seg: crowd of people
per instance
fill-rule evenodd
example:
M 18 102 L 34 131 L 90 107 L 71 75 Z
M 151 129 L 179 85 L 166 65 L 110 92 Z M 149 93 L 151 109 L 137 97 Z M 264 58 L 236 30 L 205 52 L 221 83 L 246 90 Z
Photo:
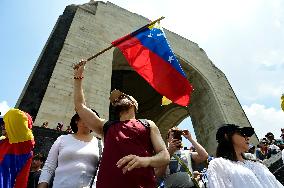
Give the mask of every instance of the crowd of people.
M 264 138 L 260 139 L 260 140 L 259 144 L 258 144 L 254 154 L 255 154 L 255 158 L 261 161 L 267 160 L 268 159 L 272 156 L 275 155 L 280 152 L 284 149 L 284 129 L 281 129 L 281 135 L 279 139 L 275 139 L 274 134 L 270 132 L 267 133 Z
M 118 90 L 113 90 L 110 95 L 110 103 L 113 107 L 118 118 L 114 121 L 108 121 L 100 117 L 96 111 L 87 107 L 84 97 L 82 82 L 84 78 L 84 66 L 87 61 L 81 60 L 74 70 L 74 102 L 76 114 L 70 119 L 70 134 L 59 136 L 52 146 L 46 159 L 42 154 L 32 154 L 34 143 L 33 135 L 31 130 L 32 124 L 31 117 L 26 113 L 17 109 L 11 109 L 4 116 L 4 122 L 2 126 L 5 138 L 0 141 L 0 188 L 26 188 L 45 188 L 49 187 L 58 188 L 79 188 L 87 187 L 108 188 L 112 187 L 125 188 L 149 188 L 162 187 L 167 188 L 180 187 L 184 188 L 193 187 L 223 188 L 227 187 L 242 188 L 246 187 L 255 188 L 271 187 L 276 188 L 284 187 L 261 161 L 280 151 L 282 146 L 281 142 L 269 133 L 265 139 L 261 139 L 257 147 L 250 145 L 250 137 L 255 133 L 252 127 L 243 127 L 233 124 L 224 124 L 218 129 L 216 134 L 217 150 L 214 158 L 209 155 L 203 146 L 196 141 L 188 130 L 180 130 L 176 127 L 171 128 L 167 135 L 167 143 L 164 142 L 158 128 L 153 121 L 145 119 L 137 119 L 138 103 L 135 98 Z M 189 150 L 182 143 L 182 139 L 186 139 L 193 145 Z M 63 125 L 59 124 L 57 128 L 62 129 Z M 20 153 L 21 160 L 16 160 Z M 48 121 L 44 126 L 48 128 Z M 11 153 L 14 158 L 11 160 Z
M 73 133 L 72 130 L 71 126 L 69 125 L 67 126 L 65 130 L 64 129 L 64 124 L 62 122 L 58 122 L 56 127 L 55 130 L 60 131 L 58 132 L 64 131 L 68 133 Z M 44 128 L 49 128 L 49 124 L 48 121 L 46 121 L 40 126 Z

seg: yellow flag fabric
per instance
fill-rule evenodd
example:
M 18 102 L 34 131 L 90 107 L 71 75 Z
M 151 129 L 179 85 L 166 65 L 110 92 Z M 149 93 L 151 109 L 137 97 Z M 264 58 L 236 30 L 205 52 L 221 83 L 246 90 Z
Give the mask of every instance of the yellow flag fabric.
M 168 105 L 172 103 L 172 101 L 167 98 L 164 96 L 163 95 L 162 101 L 162 105 Z
M 31 130 L 29 127 L 29 120 L 25 112 L 22 111 L 18 109 L 10 109 L 4 116 L 3 120 L 4 120 L 6 132 L 7 132 L 7 136 L 9 140 L 9 143 L 13 144 L 14 143 L 25 142 L 23 141 L 33 140 L 33 135 Z
M 284 112 L 284 93 L 281 98 L 281 107 Z

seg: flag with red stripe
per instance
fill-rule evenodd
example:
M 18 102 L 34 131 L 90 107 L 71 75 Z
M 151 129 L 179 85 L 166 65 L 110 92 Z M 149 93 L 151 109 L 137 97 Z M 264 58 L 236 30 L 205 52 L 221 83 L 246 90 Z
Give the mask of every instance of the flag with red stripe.
M 123 54 L 131 67 L 141 76 L 158 92 L 162 95 L 165 96 L 173 102 L 182 106 L 187 106 L 190 101 L 190 96 L 193 89 L 180 65 L 178 60 L 171 49 L 169 44 L 166 38 L 165 34 L 159 24 L 155 24 L 138 32 L 136 31 L 128 35 L 117 40 L 112 42 Z

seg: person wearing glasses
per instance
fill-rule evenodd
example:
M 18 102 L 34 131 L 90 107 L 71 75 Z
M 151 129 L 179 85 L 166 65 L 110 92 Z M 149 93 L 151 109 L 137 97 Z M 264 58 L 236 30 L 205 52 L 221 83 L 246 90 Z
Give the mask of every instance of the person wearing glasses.
M 208 182 L 209 188 L 225 188 L 230 187 L 239 188 L 243 188 L 247 187 L 252 188 L 266 188 L 270 187 L 277 188 L 282 188 L 284 187 L 275 177 L 269 170 L 269 169 L 260 162 L 246 159 L 244 153 L 249 150 L 249 142 L 250 138 L 254 133 L 254 129 L 250 127 L 241 127 L 237 125 L 231 124 L 225 124 L 217 130 L 216 137 L 218 144 L 216 154 L 216 158 L 212 160 L 209 164 L 208 169 Z
M 110 95 L 110 104 L 114 107 L 119 119 L 115 121 L 107 121 L 101 118 L 100 118 L 87 107 L 85 102 L 82 85 L 84 68 L 86 61 L 82 60 L 74 67 L 74 100 L 75 108 L 79 115 L 89 128 L 95 132 L 100 137 L 104 140 L 104 148 L 97 179 L 97 188 L 106 188 L 115 187 L 132 188 L 137 187 L 150 188 L 154 188 L 156 184 L 154 168 L 166 165 L 169 163 L 169 154 L 158 128 L 153 121 L 136 119 L 136 113 L 138 110 L 138 103 L 133 97 L 118 90 L 113 90 Z

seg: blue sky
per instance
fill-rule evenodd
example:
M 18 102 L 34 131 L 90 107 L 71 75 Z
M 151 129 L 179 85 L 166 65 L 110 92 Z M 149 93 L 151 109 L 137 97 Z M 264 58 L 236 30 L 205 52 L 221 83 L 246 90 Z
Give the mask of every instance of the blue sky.
M 284 1 L 280 0 L 214 0 L 180 0 L 175 2 L 168 0 L 158 1 L 145 0 L 141 1 L 114 0 L 110 2 L 153 20 L 161 16 L 167 17 L 162 22 L 162 26 L 196 43 L 204 50 L 215 65 L 225 73 L 248 117 L 260 138 L 267 132 L 271 131 L 276 134 L 277 139 L 280 135 L 280 128 L 284 126 L 284 113 L 280 108 L 280 97 L 284 90 L 284 43 Z M 14 106 L 42 50 L 59 15 L 63 13 L 64 8 L 70 4 L 79 4 L 89 2 L 81 0 L 43 0 L 39 1 L 33 0 L 13 0 L 1 0 L 0 22 L 1 26 L 0 34 L 1 48 L 0 52 L 1 64 L 0 110 L 3 114 L 10 107 Z M 191 121 L 187 119 L 183 126 L 189 125 Z

